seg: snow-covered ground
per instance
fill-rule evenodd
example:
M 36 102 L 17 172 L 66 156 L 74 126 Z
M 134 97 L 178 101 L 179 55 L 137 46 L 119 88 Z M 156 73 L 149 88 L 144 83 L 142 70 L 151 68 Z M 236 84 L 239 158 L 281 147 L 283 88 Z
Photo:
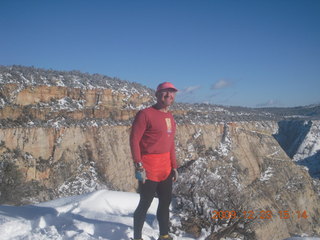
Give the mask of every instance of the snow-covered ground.
M 78 196 L 63 198 L 34 205 L 16 207 L 14 206 L 0 206 L 0 240 L 18 240 L 26 239 L 30 240 L 59 239 L 67 239 L 86 240 L 90 239 L 126 240 L 133 236 L 133 213 L 139 201 L 139 195 L 135 193 L 120 192 L 105 190 L 100 190 L 95 192 Z M 143 238 L 146 240 L 153 240 L 158 238 L 158 224 L 156 218 L 157 199 L 155 198 L 149 210 L 143 231 Z M 174 239 L 190 240 L 191 238 L 180 236 Z
M 18 207 L 12 206 L 0 206 L 0 240 L 42 240 L 46 239 L 64 240 L 68 239 L 83 240 L 90 240 L 97 239 L 102 240 L 106 239 L 111 240 L 128 240 L 133 234 L 132 224 L 133 222 L 133 213 L 139 201 L 139 195 L 135 193 L 120 192 L 105 190 L 101 190 L 87 194 L 59 199 L 34 205 L 22 206 Z M 147 216 L 143 231 L 143 238 L 146 240 L 155 240 L 158 236 L 158 224 L 156 218 L 157 199 L 154 199 Z M 189 240 L 194 239 L 181 234 L 178 236 L 174 236 L 174 239 Z M 306 239 L 320 240 L 320 238 L 300 237 L 288 238 L 294 240 Z M 205 232 L 198 240 L 204 240 L 206 236 Z

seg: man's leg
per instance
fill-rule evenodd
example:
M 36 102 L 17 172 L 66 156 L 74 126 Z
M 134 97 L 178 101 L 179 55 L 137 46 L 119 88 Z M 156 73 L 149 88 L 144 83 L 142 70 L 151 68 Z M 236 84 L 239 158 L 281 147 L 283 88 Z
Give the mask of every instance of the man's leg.
M 143 184 L 142 182 L 139 182 L 140 200 L 138 205 L 134 213 L 134 238 L 139 240 L 142 236 L 142 230 L 144 222 L 145 222 L 146 214 L 150 206 L 155 195 L 156 189 L 158 183 L 150 180 L 145 180 L 147 181 Z
M 157 194 L 159 199 L 159 203 L 157 211 L 157 218 L 159 223 L 160 235 L 164 235 L 168 234 L 169 230 L 169 206 L 171 202 L 172 194 L 172 175 L 171 173 L 167 179 L 163 181 L 158 183 L 157 190 Z

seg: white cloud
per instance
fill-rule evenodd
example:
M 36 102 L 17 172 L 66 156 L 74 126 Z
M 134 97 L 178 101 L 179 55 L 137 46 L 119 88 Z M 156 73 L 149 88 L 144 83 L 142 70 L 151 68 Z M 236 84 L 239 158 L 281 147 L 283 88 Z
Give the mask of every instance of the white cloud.
M 187 102 L 191 103 L 194 102 L 198 102 L 200 101 L 199 96 L 200 95 L 196 92 L 202 87 L 198 85 L 196 86 L 190 86 L 180 90 L 177 93 L 177 101 Z
M 216 82 L 212 85 L 211 89 L 220 89 L 225 88 L 231 85 L 231 82 L 223 79 L 220 80 Z
M 198 85 L 196 86 L 190 86 L 181 90 L 178 91 L 178 94 L 191 94 L 195 91 L 201 87 Z

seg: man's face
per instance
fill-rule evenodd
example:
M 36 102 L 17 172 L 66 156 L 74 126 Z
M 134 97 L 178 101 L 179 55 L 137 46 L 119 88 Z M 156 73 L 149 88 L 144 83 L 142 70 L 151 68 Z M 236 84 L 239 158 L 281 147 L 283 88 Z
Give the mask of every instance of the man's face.
M 157 99 L 157 102 L 161 104 L 162 106 L 167 107 L 173 104 L 174 102 L 176 91 L 173 89 L 165 89 L 158 91 L 156 95 Z

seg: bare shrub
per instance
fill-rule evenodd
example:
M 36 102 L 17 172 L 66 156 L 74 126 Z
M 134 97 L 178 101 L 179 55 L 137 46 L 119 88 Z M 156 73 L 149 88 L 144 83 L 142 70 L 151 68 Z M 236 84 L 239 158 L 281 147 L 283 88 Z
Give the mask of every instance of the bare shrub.
M 255 239 L 254 233 L 251 231 L 250 226 L 252 219 L 243 216 L 243 212 L 248 209 L 245 195 L 238 178 L 240 172 L 235 160 L 214 161 L 207 158 L 199 158 L 186 168 L 181 171 L 179 182 L 174 189 L 175 196 L 174 209 L 174 213 L 182 216 L 181 221 L 181 229 L 197 237 L 201 236 L 201 231 L 209 232 L 207 239 L 219 239 L 222 237 L 235 237 L 249 239 Z

